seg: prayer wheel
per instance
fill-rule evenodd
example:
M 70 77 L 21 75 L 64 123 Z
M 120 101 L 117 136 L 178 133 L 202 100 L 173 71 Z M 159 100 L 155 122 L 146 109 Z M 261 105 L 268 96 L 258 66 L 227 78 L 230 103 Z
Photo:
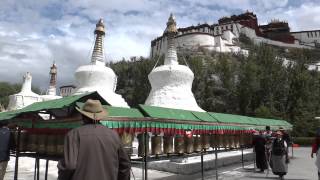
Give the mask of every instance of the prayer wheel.
M 240 140 L 240 146 L 244 146 L 245 144 L 245 140 L 244 135 L 242 132 L 239 136 Z
M 140 134 L 137 135 L 139 145 L 138 146 L 138 156 L 142 157 L 145 156 L 145 140 L 144 136 L 145 137 L 144 133 Z M 146 137 L 147 145 L 146 143 L 147 150 L 146 154 L 149 155 L 149 136 L 147 133 Z
M 202 139 L 200 135 L 196 135 L 194 138 L 194 151 L 197 152 L 201 152 L 202 150 Z
M 185 144 L 185 152 L 189 154 L 194 152 L 194 141 L 193 136 L 187 137 L 189 136 L 185 136 L 184 138 Z
M 224 134 L 220 136 L 224 137 L 223 138 L 223 148 L 225 148 L 225 149 L 229 147 L 229 139 L 227 134 Z
M 37 152 L 40 154 L 45 154 L 46 150 L 47 139 L 47 135 L 45 134 L 38 134 L 38 141 Z
M 132 144 L 134 138 L 133 134 L 125 132 L 123 132 L 120 136 L 121 141 L 123 145 L 123 147 L 125 151 L 129 156 L 133 153 Z
M 174 140 L 173 136 L 166 136 L 166 134 L 163 138 L 163 149 L 165 154 L 170 154 L 174 153 L 174 145 L 173 138 Z
M 214 148 L 215 147 L 215 143 L 214 134 L 211 134 L 210 137 L 210 147 Z
M 202 148 L 206 150 L 210 148 L 210 135 L 209 134 L 205 134 L 201 136 L 202 138 L 201 137 L 202 141 Z
M 50 134 L 49 136 L 48 134 L 47 141 L 46 152 L 44 152 L 48 155 L 56 155 L 57 153 L 56 154 L 57 150 L 57 136 L 55 135 Z
M 184 137 L 180 135 L 179 135 L 175 136 L 174 144 L 175 152 L 175 153 L 179 154 L 183 154 L 185 149 L 184 144 L 185 144 L 184 141 Z
M 61 156 L 63 155 L 64 151 L 64 135 L 57 135 L 56 139 L 57 137 L 56 143 L 57 141 L 56 146 L 56 155 Z
M 224 147 L 224 135 L 222 134 L 218 134 L 218 139 L 219 143 L 218 141 L 219 146 L 217 147 L 222 148 Z
M 28 135 L 27 131 L 23 130 L 20 131 L 20 136 L 19 151 L 22 152 L 27 150 L 28 136 Z M 15 147 L 11 147 L 15 149 L 16 149 L 18 145 L 18 131 L 13 131 L 12 134 L 14 138 Z
M 249 133 L 245 133 L 247 134 L 244 134 L 244 138 L 245 146 L 247 146 L 247 147 L 252 145 L 252 142 L 253 138 L 252 137 L 253 135 Z
M 28 134 L 27 131 L 23 130 L 21 130 L 20 137 L 20 146 L 19 144 L 20 151 L 26 151 L 27 149 L 28 138 Z
M 247 134 L 248 136 L 248 140 L 249 138 L 248 142 L 248 146 L 251 147 L 252 147 L 253 141 L 253 134 L 249 134 L 251 133 Z
M 37 134 L 28 134 L 28 138 L 27 151 L 36 152 L 37 150 L 38 139 L 37 136 L 38 138 Z
M 240 134 L 236 134 L 234 135 L 235 143 L 235 148 L 240 148 Z
M 218 135 L 214 134 L 211 134 L 210 137 L 210 145 L 212 148 L 216 148 L 217 147 L 218 149 Z
M 154 135 L 156 136 L 151 137 L 151 149 L 152 155 L 158 155 L 162 154 L 162 136 Z
M 235 148 L 235 138 L 233 134 L 229 134 L 228 136 L 229 142 L 229 148 L 231 149 Z

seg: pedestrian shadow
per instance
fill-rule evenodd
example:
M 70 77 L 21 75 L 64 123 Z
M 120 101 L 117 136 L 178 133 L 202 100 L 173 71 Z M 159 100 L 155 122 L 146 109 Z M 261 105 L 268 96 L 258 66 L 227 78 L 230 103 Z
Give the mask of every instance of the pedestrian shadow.
M 274 177 L 273 177 L 269 176 L 271 177 L 267 176 L 269 177 L 263 176 L 256 176 L 250 175 L 252 176 L 248 176 L 248 178 L 257 179 L 278 179 L 280 178 L 276 176 Z M 287 180 L 287 179 L 286 178 L 286 180 Z
M 254 168 L 243 168 L 242 171 L 247 172 L 253 172 L 253 173 L 257 172 L 257 170 L 256 172 Z
M 257 179 L 279 179 L 279 177 L 277 176 L 269 176 L 271 177 L 267 176 L 269 177 L 263 176 L 258 176 L 250 175 L 252 176 L 248 176 L 248 178 Z M 283 179 L 288 180 L 309 180 L 311 179 L 307 179 L 297 178 L 299 179 L 293 178 L 286 178 L 286 177 Z

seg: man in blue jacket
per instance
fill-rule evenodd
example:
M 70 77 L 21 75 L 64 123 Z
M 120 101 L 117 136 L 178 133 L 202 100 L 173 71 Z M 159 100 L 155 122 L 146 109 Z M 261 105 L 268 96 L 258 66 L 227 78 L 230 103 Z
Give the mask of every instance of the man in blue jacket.
M 0 120 L 0 180 L 3 180 L 5 175 L 7 166 L 9 159 L 10 141 L 10 131 L 8 127 L 7 126 L 8 123 L 5 121 L 1 122 Z

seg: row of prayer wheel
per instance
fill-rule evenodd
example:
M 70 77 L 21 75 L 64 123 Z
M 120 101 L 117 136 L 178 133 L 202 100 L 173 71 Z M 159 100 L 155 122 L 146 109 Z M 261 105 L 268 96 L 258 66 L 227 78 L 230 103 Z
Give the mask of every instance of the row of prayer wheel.
M 21 152 L 36 152 L 40 154 L 46 155 L 57 156 L 61 156 L 63 155 L 64 143 L 64 135 L 62 134 L 37 134 L 29 133 L 26 131 L 22 130 L 20 133 L 19 150 Z M 18 147 L 17 142 L 18 142 L 17 137 L 17 132 L 13 132 L 15 133 L 15 147 Z
M 213 148 L 218 148 L 231 149 L 240 148 L 240 146 L 250 146 L 252 143 L 252 134 L 240 134 L 234 135 L 230 134 L 218 135 L 212 134 L 214 135 L 194 135 L 190 137 L 186 136 L 176 135 L 178 136 L 167 136 L 153 135 L 151 138 L 151 155 L 174 154 L 188 154 L 196 152 L 200 152 L 203 150 L 207 151 L 210 147 Z M 123 144 L 128 154 L 131 155 L 132 153 L 132 143 L 134 139 L 134 134 L 124 133 L 120 136 Z M 138 156 L 144 156 L 145 148 L 145 138 L 144 134 L 138 134 L 137 136 L 139 145 L 138 146 Z M 150 155 L 149 143 L 150 139 L 149 133 L 147 135 L 147 154 Z
M 207 150 L 211 147 L 212 148 L 220 148 L 231 149 L 238 148 L 241 146 L 250 146 L 252 143 L 252 134 L 236 134 L 238 135 L 226 134 L 221 135 L 219 134 L 214 134 L 210 135 L 204 135 L 182 136 L 181 135 L 171 136 L 163 135 L 165 136 L 155 135 L 151 136 L 151 155 L 174 154 L 188 154 L 196 152 L 200 152 L 202 150 Z M 30 133 L 24 130 L 20 131 L 20 137 L 19 152 L 36 152 L 40 154 L 46 155 L 57 156 L 62 156 L 64 147 L 64 134 L 38 134 Z M 124 149 L 127 153 L 129 155 L 133 154 L 133 149 L 132 145 L 135 135 L 130 133 L 122 133 L 120 136 Z M 138 156 L 143 157 L 145 150 L 145 138 L 144 134 L 137 134 L 138 142 Z M 149 146 L 150 138 L 149 134 L 147 134 L 147 154 L 150 155 L 150 150 Z M 17 137 L 17 132 L 14 132 L 15 142 L 16 143 L 18 142 Z M 15 144 L 15 147 L 18 147 L 17 144 Z

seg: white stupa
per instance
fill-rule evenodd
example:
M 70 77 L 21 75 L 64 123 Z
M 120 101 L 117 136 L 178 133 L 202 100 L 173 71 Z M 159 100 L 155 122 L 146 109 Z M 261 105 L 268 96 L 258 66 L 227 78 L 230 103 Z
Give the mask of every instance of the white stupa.
M 23 77 L 23 82 L 21 90 L 19 93 L 12 95 L 9 96 L 9 102 L 8 109 L 9 111 L 14 110 L 20 109 L 33 103 L 42 101 L 42 97 L 39 95 L 33 92 L 32 92 L 31 88 L 32 78 L 31 74 L 28 71 Z
M 109 104 L 113 106 L 124 107 L 129 107 L 121 95 L 115 93 L 116 86 L 117 82 L 117 78 L 114 72 L 111 68 L 105 66 L 104 57 L 103 43 L 105 34 L 105 27 L 101 18 L 97 24 L 96 23 L 96 28 L 94 32 L 96 36 L 95 43 L 91 59 L 91 63 L 87 65 L 81 66 L 76 70 L 75 75 L 77 85 L 77 89 L 76 89 L 74 94 L 81 94 L 89 92 L 97 91 Z
M 61 96 L 57 96 L 56 89 L 57 70 L 57 67 L 55 63 L 53 63 L 53 64 L 50 68 L 50 80 L 49 87 L 46 93 L 46 95 L 42 95 L 43 101 L 51 100 L 56 99 L 62 98 Z
M 167 27 L 164 33 L 167 37 L 168 48 L 165 57 L 164 65 L 159 66 L 152 70 L 148 77 L 150 83 L 152 87 L 151 91 L 145 103 L 146 105 L 162 107 L 180 109 L 196 111 L 205 112 L 198 105 L 191 90 L 194 77 L 194 75 L 190 68 L 184 65 L 179 65 L 178 62 L 176 49 L 174 40 L 174 36 L 176 35 L 177 31 L 175 19 L 171 13 L 167 23 Z

